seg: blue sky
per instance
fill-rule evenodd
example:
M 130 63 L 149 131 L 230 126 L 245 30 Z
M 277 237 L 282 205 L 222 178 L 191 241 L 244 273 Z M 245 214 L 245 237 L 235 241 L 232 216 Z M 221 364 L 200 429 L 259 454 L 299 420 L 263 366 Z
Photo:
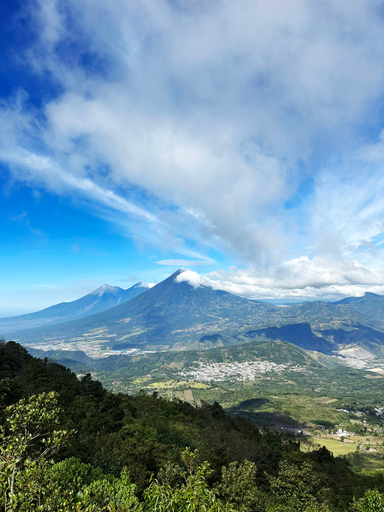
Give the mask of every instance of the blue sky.
M 330 299 L 372 291 L 384 294 L 383 234 L 384 152 L 384 15 L 381 3 L 375 0 L 324 1 L 296 0 L 246 1 L 126 0 L 26 0 L 22 2 L 3 2 L 0 8 L 0 233 L 0 316 L 24 313 L 81 296 L 104 283 L 127 287 L 139 280 L 150 282 L 161 280 L 180 267 L 192 268 L 185 278 L 253 298 L 297 300 Z

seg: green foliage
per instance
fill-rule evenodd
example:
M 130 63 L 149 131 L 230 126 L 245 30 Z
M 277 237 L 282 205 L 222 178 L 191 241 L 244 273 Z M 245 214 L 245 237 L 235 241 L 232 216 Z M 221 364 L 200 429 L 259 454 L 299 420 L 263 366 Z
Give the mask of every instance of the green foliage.
M 105 477 L 101 471 L 74 458 L 69 458 L 56 464 L 49 458 L 59 450 L 69 432 L 59 429 L 60 421 L 60 411 L 57 406 L 57 395 L 52 392 L 20 400 L 17 404 L 7 407 L 6 427 L 2 429 L 2 435 L 0 449 L 0 481 L 2 492 L 0 503 L 6 511 L 28 512 L 32 510 L 64 511 L 137 511 L 142 510 L 135 494 L 136 486 L 130 482 L 127 470 L 123 469 L 120 478 Z
M 101 468 L 104 472 L 118 476 L 124 467 L 128 467 L 132 478 L 137 485 L 140 493 L 148 486 L 152 474 L 156 474 L 167 459 L 165 447 L 156 441 L 142 439 L 139 437 L 129 437 L 125 439 L 119 435 L 114 433 L 99 436 L 95 439 L 93 463 Z
M 89 375 L 79 379 L 67 369 L 50 361 L 34 359 L 15 343 L 0 345 L 0 417 L 2 426 L 0 444 L 0 511 L 110 512 L 166 510 L 183 511 L 188 510 L 258 512 L 325 512 L 329 510 L 346 512 L 356 495 L 356 506 L 363 506 L 360 498 L 368 488 L 384 491 L 384 478 L 358 475 L 352 472 L 346 460 L 334 457 L 324 448 L 308 453 L 301 452 L 297 438 L 260 428 L 240 414 L 229 416 L 217 402 L 210 404 L 204 401 L 197 407 L 180 400 L 167 400 L 155 394 L 115 395 L 107 391 Z M 249 415 L 271 403 L 254 388 L 244 401 Z M 320 385 L 312 374 L 299 377 L 310 386 Z M 300 404 L 300 395 L 294 395 L 304 415 L 306 403 Z M 322 386 L 328 385 L 325 374 L 321 376 Z
M 277 477 L 268 476 L 272 498 L 270 503 L 267 507 L 267 512 L 277 510 L 287 512 L 305 512 L 321 510 L 325 511 L 329 510 L 325 503 L 327 496 L 327 489 L 322 488 L 320 481 L 313 468 L 309 463 L 303 463 L 300 467 L 283 460 L 280 464 L 279 472 Z
M 30 471 L 35 471 L 36 466 L 40 466 L 40 462 L 48 460 L 62 445 L 68 434 L 67 430 L 59 430 L 59 410 L 57 406 L 57 394 L 51 392 L 21 400 L 17 403 L 7 408 L 7 415 L 5 427 L 1 427 L 0 434 L 0 483 L 2 491 L 2 501 L 7 508 L 20 499 L 20 486 L 23 487 L 24 475 Z
M 365 494 L 360 500 L 354 502 L 354 504 L 352 508 L 353 512 L 384 512 L 384 495 L 376 490 L 368 490 Z
M 218 499 L 216 490 L 208 487 L 207 478 L 212 474 L 208 463 L 199 464 L 197 451 L 186 449 L 182 454 L 183 468 L 179 467 L 169 468 L 165 475 L 165 480 L 162 484 L 159 480 L 154 480 L 145 492 L 145 496 L 146 510 L 155 512 L 182 512 L 189 511 L 222 512 L 230 512 L 235 510 L 230 505 L 226 505 Z M 175 481 L 179 480 L 180 484 L 173 487 L 168 482 L 171 480 Z M 169 474 L 172 470 L 173 474 Z
M 75 495 L 85 487 L 90 485 L 94 481 L 103 479 L 104 475 L 100 468 L 96 468 L 89 464 L 86 464 L 80 461 L 82 460 L 72 457 L 63 460 L 52 465 L 49 469 L 48 480 L 53 484 L 56 489 L 60 489 L 64 492 L 66 490 L 71 489 Z
M 119 479 L 115 478 L 104 478 L 94 481 L 88 486 L 84 488 L 82 495 L 82 503 L 87 506 L 89 510 L 101 511 L 99 510 L 126 512 L 131 511 L 140 512 L 142 509 L 135 494 L 136 486 L 130 482 L 128 471 L 124 469 Z
M 82 466 L 76 461 L 71 460 L 71 464 L 67 464 L 64 473 L 62 467 L 53 466 L 45 461 L 41 461 L 36 465 L 26 468 L 21 472 L 15 487 L 15 491 L 12 502 L 7 503 L 4 510 L 8 511 L 29 512 L 33 510 L 76 512 L 99 512 L 103 511 L 110 512 L 114 511 L 125 512 L 132 511 L 141 512 L 141 506 L 135 494 L 136 486 L 130 482 L 128 472 L 124 469 L 120 478 L 106 477 L 93 468 Z M 58 474 L 64 475 L 67 484 L 57 482 Z M 84 482 L 97 475 L 101 477 L 84 486 Z
M 264 510 L 265 500 L 265 495 L 257 489 L 256 482 L 256 465 L 246 460 L 243 463 L 233 462 L 227 467 L 222 467 L 222 480 L 217 486 L 220 496 L 237 511 L 242 512 L 258 512 Z
M 49 511 L 58 510 L 65 505 L 65 510 L 73 510 L 76 502 L 76 494 L 71 488 L 65 489 L 56 486 L 54 482 L 50 478 L 50 471 L 52 464 L 44 460 L 40 460 L 38 463 L 24 467 L 17 476 L 14 487 L 14 491 L 11 495 L 11 499 L 4 503 L 6 511 L 30 512 L 32 510 L 45 510 Z

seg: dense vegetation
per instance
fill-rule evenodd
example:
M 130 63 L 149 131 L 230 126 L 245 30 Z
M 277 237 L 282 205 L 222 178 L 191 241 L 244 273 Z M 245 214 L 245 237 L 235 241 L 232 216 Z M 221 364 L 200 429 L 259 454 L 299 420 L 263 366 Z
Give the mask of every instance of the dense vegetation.
M 304 427 L 316 435 L 340 428 L 356 434 L 376 437 L 384 435 L 384 419 L 376 414 L 375 408 L 383 408 L 383 376 L 377 373 L 341 366 L 331 367 L 334 359 L 301 349 L 289 343 L 274 341 L 255 341 L 236 346 L 199 351 L 174 351 L 142 354 L 133 356 L 115 355 L 99 359 L 88 358 L 83 352 L 31 350 L 32 354 L 39 357 L 46 355 L 80 373 L 92 373 L 109 391 L 135 394 L 144 388 L 149 394 L 156 390 L 161 396 L 169 398 L 184 398 L 186 389 L 193 393 L 193 400 L 211 403 L 217 401 L 228 411 L 245 415 L 261 426 Z M 240 363 L 254 361 L 268 361 L 284 366 L 275 371 L 257 374 L 253 380 L 238 380 L 233 376 L 221 381 L 209 380 L 195 382 L 180 372 L 198 367 L 200 363 L 211 365 L 218 363 Z M 328 367 L 319 364 L 318 357 Z
M 62 365 L 33 357 L 16 342 L 0 343 L 0 420 L 1 424 L 0 465 L 0 503 L 3 510 L 85 511 L 100 510 L 128 511 L 260 511 L 384 511 L 384 481 L 380 475 L 372 477 L 358 475 L 352 472 L 346 460 L 333 457 L 325 448 L 306 453 L 300 450 L 300 443 L 294 438 L 256 427 L 253 422 L 239 415 L 228 416 L 218 403 L 194 406 L 179 400 L 168 400 L 153 394 L 140 393 L 135 396 L 108 392 L 88 374 L 78 380 L 76 375 Z

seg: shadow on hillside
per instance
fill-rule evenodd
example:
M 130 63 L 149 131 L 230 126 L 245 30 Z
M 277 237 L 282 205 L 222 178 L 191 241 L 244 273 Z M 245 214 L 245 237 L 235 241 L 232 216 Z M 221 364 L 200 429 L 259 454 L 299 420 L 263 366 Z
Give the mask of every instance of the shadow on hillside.
M 239 409 L 242 411 L 248 411 L 248 410 L 252 411 L 255 409 L 257 409 L 270 402 L 270 400 L 266 398 L 256 398 L 252 399 L 248 399 L 239 403 L 239 404 L 231 409 L 235 412 L 241 412 L 236 410 Z
M 232 415 L 238 414 L 251 420 L 258 425 L 271 428 L 275 427 L 284 428 L 297 428 L 297 421 L 295 420 L 287 414 L 277 410 L 273 411 L 259 411 L 255 410 L 270 402 L 265 398 L 257 398 L 255 399 L 251 399 L 240 402 L 237 406 L 227 409 L 226 412 Z

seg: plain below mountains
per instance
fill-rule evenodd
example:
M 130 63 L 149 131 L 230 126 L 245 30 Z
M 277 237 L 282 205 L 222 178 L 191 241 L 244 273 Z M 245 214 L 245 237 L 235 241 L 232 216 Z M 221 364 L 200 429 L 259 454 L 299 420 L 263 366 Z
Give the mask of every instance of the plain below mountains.
M 138 283 L 126 290 L 118 287 L 105 284 L 83 297 L 71 302 L 64 302 L 34 313 L 4 318 L 0 318 L 0 336 L 17 331 L 69 321 L 82 318 L 99 313 L 132 299 L 149 288 L 144 283 Z
M 384 358 L 384 301 L 380 295 L 368 294 L 355 300 L 336 303 L 315 302 L 283 307 L 250 300 L 204 286 L 194 286 L 180 276 L 184 270 L 179 270 L 164 281 L 128 301 L 102 312 L 78 320 L 12 333 L 12 337 L 21 343 L 35 346 L 41 343 L 50 348 L 63 344 L 72 344 L 72 348 L 84 350 L 84 346 L 97 345 L 101 352 L 136 350 L 146 351 L 207 349 L 212 347 L 235 345 L 254 340 L 278 340 L 290 342 L 302 348 L 330 354 L 345 352 L 345 357 L 354 357 L 359 350 L 359 357 L 373 357 Z

